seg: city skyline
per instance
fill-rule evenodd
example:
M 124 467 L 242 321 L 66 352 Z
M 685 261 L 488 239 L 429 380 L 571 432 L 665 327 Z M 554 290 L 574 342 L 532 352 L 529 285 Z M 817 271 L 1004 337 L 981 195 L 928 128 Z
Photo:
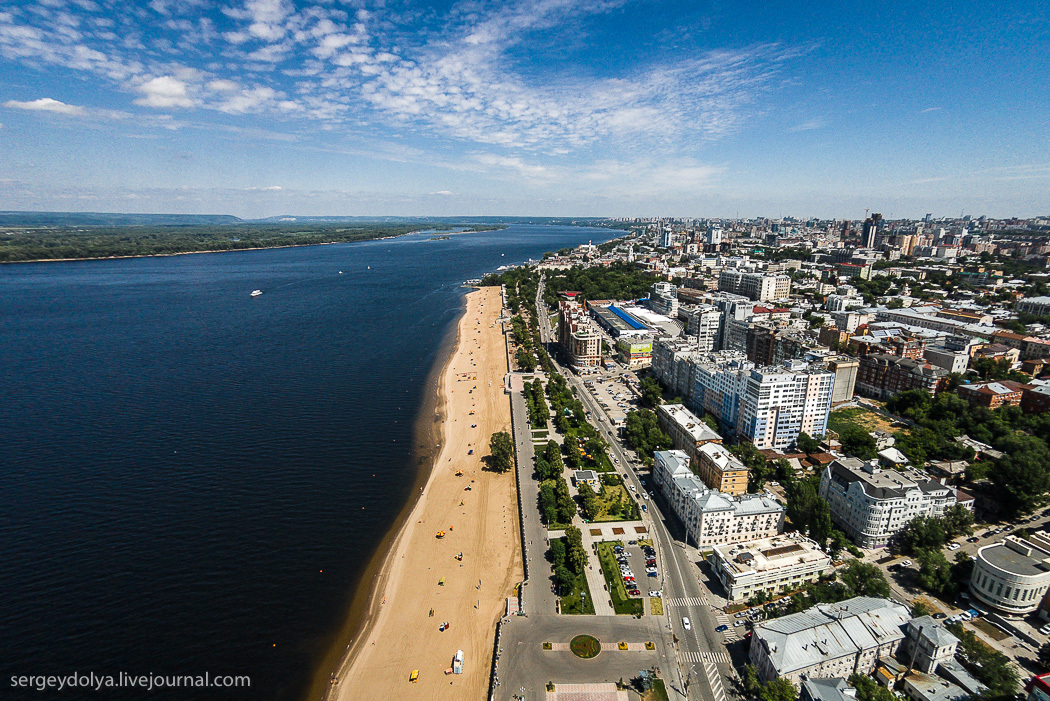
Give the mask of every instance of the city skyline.
M 965 8 L 901 2 L 886 7 L 794 6 L 775 4 L 742 10 L 709 4 L 607 0 L 581 5 L 567 0 L 527 0 L 512 3 L 296 2 L 273 0 L 118 3 L 112 0 L 48 0 L 0 10 L 0 151 L 0 208 L 87 211 L 226 213 L 249 218 L 279 215 L 812 216 L 862 219 L 865 207 L 892 218 L 970 214 L 996 217 L 1045 215 L 1050 165 L 1048 63 L 1050 21 L 1020 2 Z

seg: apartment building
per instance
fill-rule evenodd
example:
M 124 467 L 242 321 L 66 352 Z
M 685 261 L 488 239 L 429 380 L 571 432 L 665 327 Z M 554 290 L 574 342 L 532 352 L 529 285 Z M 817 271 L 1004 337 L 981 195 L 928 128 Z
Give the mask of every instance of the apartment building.
M 1015 311 L 1021 313 L 1025 313 L 1041 317 L 1050 317 L 1050 296 L 1036 297 L 1024 298 L 1017 301 L 1014 306 Z
M 735 495 L 741 495 L 747 492 L 749 477 L 749 472 L 746 466 L 739 460 L 724 446 L 719 443 L 708 442 L 698 447 L 695 466 L 697 475 L 710 488 L 726 494 Z
M 754 368 L 748 373 L 742 395 L 737 423 L 737 434 L 761 449 L 783 450 L 794 444 L 801 431 L 813 436 L 826 433 L 833 392 L 834 374 L 818 365 L 811 365 L 795 359 L 777 367 Z
M 820 495 L 827 500 L 833 521 L 859 546 L 865 548 L 882 547 L 911 520 L 918 516 L 940 516 L 946 508 L 957 503 L 957 493 L 955 489 L 939 483 L 926 474 L 914 469 L 882 470 L 877 461 L 863 461 L 857 458 L 845 457 L 836 460 L 827 466 L 821 476 Z
M 785 678 L 797 685 L 804 678 L 848 677 L 854 673 L 867 674 L 873 670 L 879 657 L 890 657 L 898 651 L 905 638 L 904 627 L 912 618 L 906 606 L 891 600 L 869 597 L 857 597 L 834 604 L 821 604 L 805 611 L 760 623 L 755 626 L 748 655 L 763 681 Z
M 860 358 L 856 384 L 857 391 L 865 396 L 884 400 L 909 389 L 924 389 L 935 395 L 944 387 L 949 373 L 945 368 L 936 366 L 921 359 L 917 360 L 884 353 L 872 353 Z
M 724 588 L 728 601 L 745 601 L 762 592 L 771 595 L 798 590 L 815 581 L 830 567 L 831 559 L 816 543 L 798 532 L 755 539 L 744 543 L 716 545 L 707 560 Z
M 689 539 L 698 547 L 705 547 L 742 542 L 775 535 L 781 531 L 784 518 L 784 507 L 769 494 L 743 494 L 736 496 L 722 493 L 706 486 L 691 470 L 689 456 L 682 450 L 657 451 L 654 455 L 653 482 L 666 497 L 675 514 L 685 527 Z
M 574 301 L 562 300 L 559 306 L 559 341 L 572 366 L 578 368 L 597 367 L 601 361 L 601 336 L 582 307 Z
M 675 404 L 664 404 L 657 407 L 657 417 L 660 426 L 671 438 L 675 448 L 686 452 L 692 461 L 699 461 L 700 457 L 699 449 L 704 445 L 710 443 L 720 444 L 723 438 L 714 430 L 684 406 Z
M 720 272 L 718 290 L 726 292 L 745 296 L 754 301 L 770 301 L 787 298 L 790 294 L 791 288 L 791 278 L 787 275 L 780 275 L 761 272 L 749 272 L 736 268 L 727 268 Z
M 656 340 L 653 353 L 653 369 L 658 379 L 682 398 L 690 408 L 713 415 L 723 430 L 750 441 L 761 449 L 783 450 L 792 445 L 800 432 L 804 431 L 810 435 L 825 434 L 834 389 L 835 375 L 821 364 L 794 360 L 772 367 L 757 367 L 741 353 L 730 351 L 707 354 L 696 352 L 687 340 Z
M 705 304 L 680 306 L 678 312 L 678 318 L 685 323 L 685 336 L 696 337 L 696 348 L 701 352 L 710 352 L 720 349 L 722 322 L 722 312 L 713 305 Z

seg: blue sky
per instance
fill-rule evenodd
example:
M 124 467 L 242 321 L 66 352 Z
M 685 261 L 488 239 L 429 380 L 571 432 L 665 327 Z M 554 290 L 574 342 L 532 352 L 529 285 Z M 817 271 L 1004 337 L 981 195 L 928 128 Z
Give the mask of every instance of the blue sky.
M 281 214 L 412 215 L 805 216 L 862 217 L 865 206 L 891 217 L 960 213 L 1027 216 L 1050 213 L 1050 11 L 1033 2 L 744 2 L 669 0 L 548 0 L 428 2 L 413 0 L 151 0 L 19 0 L 0 4 L 0 209 L 228 213 L 251 218 Z

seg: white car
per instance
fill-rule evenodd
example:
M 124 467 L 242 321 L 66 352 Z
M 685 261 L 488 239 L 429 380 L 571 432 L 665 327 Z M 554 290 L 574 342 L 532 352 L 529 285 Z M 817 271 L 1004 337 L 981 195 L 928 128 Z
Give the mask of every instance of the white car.
M 906 559 L 898 564 L 903 567 L 907 567 L 913 564 L 911 560 Z
M 649 597 L 660 598 L 662 595 L 661 591 L 649 591 L 648 593 Z
M 691 629 L 691 625 L 690 621 L 688 617 L 683 617 L 682 621 L 684 626 L 685 630 L 690 631 Z
M 951 551 L 958 550 L 962 546 L 958 543 L 953 543 L 949 545 L 948 544 L 947 549 Z

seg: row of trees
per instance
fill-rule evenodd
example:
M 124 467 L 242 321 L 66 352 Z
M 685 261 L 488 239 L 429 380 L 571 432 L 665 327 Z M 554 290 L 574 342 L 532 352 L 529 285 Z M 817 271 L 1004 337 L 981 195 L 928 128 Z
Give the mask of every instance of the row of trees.
M 978 639 L 975 634 L 958 623 L 948 624 L 948 628 L 960 641 L 957 652 L 975 677 L 990 688 L 981 698 L 1000 700 L 1012 699 L 1017 690 L 1019 678 L 1017 670 L 1006 655 L 993 649 Z
M 550 413 L 548 406 L 545 399 L 543 383 L 538 379 L 531 382 L 524 382 L 524 396 L 528 412 L 530 424 L 536 429 L 546 428 Z
M 576 513 L 576 504 L 569 491 L 568 486 L 564 478 L 560 476 L 542 482 L 539 491 L 539 502 L 540 512 L 544 521 L 549 526 L 557 523 L 569 524 Z
M 535 469 L 537 478 L 543 481 L 558 478 L 562 476 L 564 471 L 564 464 L 562 459 L 561 450 L 557 442 L 553 440 L 549 440 L 541 453 L 536 456 L 535 460 L 536 464 Z

